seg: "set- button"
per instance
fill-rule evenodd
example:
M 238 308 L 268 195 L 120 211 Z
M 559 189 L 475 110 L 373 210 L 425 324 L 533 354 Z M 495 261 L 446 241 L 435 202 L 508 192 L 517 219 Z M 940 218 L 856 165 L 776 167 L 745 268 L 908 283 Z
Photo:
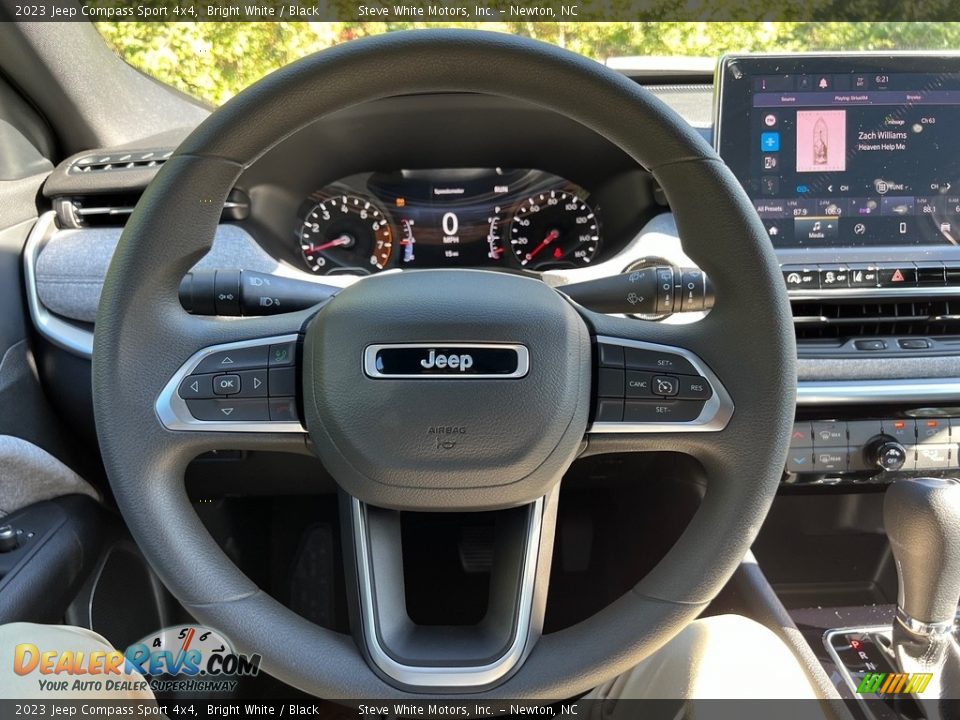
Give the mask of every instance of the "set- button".
M 662 422 L 689 422 L 697 419 L 702 411 L 706 400 L 712 398 L 713 390 L 709 383 L 685 357 L 667 352 L 600 343 L 598 347 L 599 364 L 596 389 L 597 401 L 595 420 L 601 422 L 655 423 Z

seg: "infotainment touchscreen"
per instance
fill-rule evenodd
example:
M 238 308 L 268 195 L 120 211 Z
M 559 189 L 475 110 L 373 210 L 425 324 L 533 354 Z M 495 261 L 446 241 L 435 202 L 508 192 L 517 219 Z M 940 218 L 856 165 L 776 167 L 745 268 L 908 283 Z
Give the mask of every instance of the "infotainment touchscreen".
M 850 55 L 785 57 L 753 56 L 728 57 L 720 64 L 717 148 L 749 194 L 776 248 L 960 244 L 960 57 Z

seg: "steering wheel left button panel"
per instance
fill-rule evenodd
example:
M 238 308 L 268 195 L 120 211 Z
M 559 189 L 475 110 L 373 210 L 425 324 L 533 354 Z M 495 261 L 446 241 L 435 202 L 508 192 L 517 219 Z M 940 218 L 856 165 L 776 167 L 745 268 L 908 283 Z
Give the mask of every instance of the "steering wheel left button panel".
M 301 420 L 300 406 L 297 400 L 299 337 L 295 335 L 264 338 L 209 347 L 198 352 L 183 365 L 160 394 L 156 407 L 157 413 L 164 425 L 171 430 L 197 430 L 245 432 L 305 432 Z

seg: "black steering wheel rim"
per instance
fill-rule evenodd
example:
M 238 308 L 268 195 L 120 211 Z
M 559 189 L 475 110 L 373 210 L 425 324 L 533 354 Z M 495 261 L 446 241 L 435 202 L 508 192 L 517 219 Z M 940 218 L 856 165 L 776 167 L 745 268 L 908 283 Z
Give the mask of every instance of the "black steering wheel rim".
M 237 339 L 239 326 L 247 337 L 277 335 L 277 319 L 232 321 L 187 316 L 176 295 L 180 279 L 210 246 L 222 204 L 243 169 L 284 138 L 320 117 L 357 104 L 398 94 L 458 91 L 499 95 L 528 101 L 576 120 L 618 145 L 656 176 L 672 205 L 686 252 L 712 277 L 719 303 L 693 334 L 674 328 L 580 312 L 594 333 L 686 346 L 701 355 L 724 382 L 738 409 L 722 434 L 644 437 L 643 450 L 691 451 L 703 465 L 711 482 L 699 511 L 665 559 L 632 590 L 599 613 L 573 627 L 542 637 L 516 672 L 495 686 L 472 693 L 474 697 L 562 698 L 581 693 L 636 664 L 693 620 L 732 574 L 758 532 L 782 474 L 795 398 L 795 351 L 789 307 L 773 251 L 752 206 L 728 169 L 698 134 L 649 92 L 596 62 L 541 43 L 498 34 L 460 31 L 414 31 L 355 41 L 306 58 L 276 72 L 227 103 L 193 132 L 162 168 L 127 223 L 106 279 L 97 320 L 94 359 L 94 405 L 102 454 L 120 509 L 142 550 L 169 589 L 200 620 L 222 630 L 241 649 L 261 653 L 267 671 L 295 687 L 324 698 L 396 697 L 403 694 L 370 670 L 351 638 L 314 626 L 262 592 L 225 556 L 193 512 L 182 481 L 187 463 L 214 442 L 236 449 L 278 448 L 308 452 L 302 438 L 210 433 L 201 439 L 171 433 L 159 423 L 153 402 L 176 368 L 199 347 Z M 638 449 L 636 437 L 596 438 L 596 449 Z M 311 313 L 287 315 L 286 328 L 300 328 Z

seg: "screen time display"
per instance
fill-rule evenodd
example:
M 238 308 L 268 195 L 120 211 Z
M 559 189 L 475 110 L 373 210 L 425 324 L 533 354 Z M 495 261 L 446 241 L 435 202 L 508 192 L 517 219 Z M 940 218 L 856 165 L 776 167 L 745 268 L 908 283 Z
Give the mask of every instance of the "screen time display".
M 775 247 L 783 248 L 859 246 L 960 245 L 960 147 L 955 138 L 955 128 L 960 126 L 960 59 L 841 57 L 829 58 L 728 58 L 721 70 L 722 81 L 717 148 L 749 194 Z M 921 65 L 939 64 L 935 72 L 919 72 Z

